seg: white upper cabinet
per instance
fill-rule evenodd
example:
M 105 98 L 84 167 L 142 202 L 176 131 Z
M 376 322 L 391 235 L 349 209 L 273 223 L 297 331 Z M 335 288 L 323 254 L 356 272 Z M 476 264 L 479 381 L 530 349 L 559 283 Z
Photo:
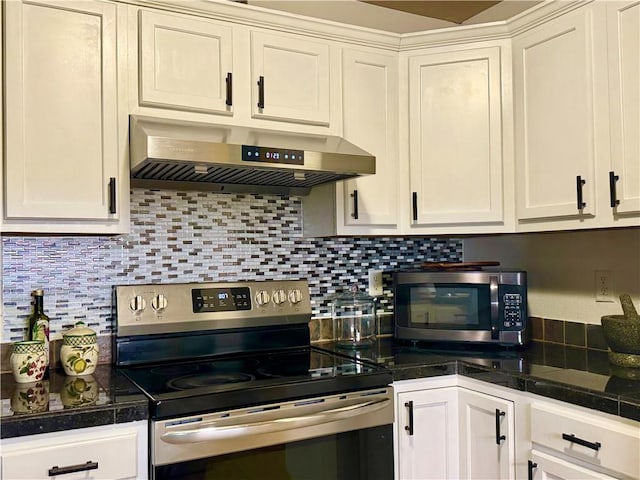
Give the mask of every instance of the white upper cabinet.
M 233 101 L 232 27 L 214 21 L 180 15 L 140 10 L 139 16 L 140 68 L 140 105 L 221 114 L 231 114 Z
M 365 52 L 346 48 L 343 53 L 343 136 L 349 141 L 376 156 L 376 174 L 345 181 L 343 191 L 345 208 L 342 213 L 345 226 L 380 226 L 395 229 L 398 219 L 397 199 L 398 193 L 397 138 L 397 100 L 398 90 L 397 58 L 391 55 Z
M 251 72 L 254 85 L 252 92 L 252 117 L 314 124 L 328 126 L 330 121 L 330 100 L 329 96 L 330 74 L 330 48 L 327 41 L 315 41 L 294 36 L 255 31 L 250 31 L 251 39 Z
M 593 2 L 540 25 L 514 38 L 514 86 L 518 231 L 556 230 L 640 225 L 640 139 L 640 6 L 638 1 L 630 2 Z
M 614 209 L 614 222 L 628 214 L 640 214 L 640 30 L 640 1 L 632 2 L 607 2 L 607 25 L 609 56 L 609 69 L 611 150 L 610 189 L 610 207 Z
M 492 226 L 503 231 L 508 220 L 505 215 L 505 189 L 505 171 L 510 172 L 503 146 L 503 95 L 506 100 L 506 106 L 510 105 L 503 83 L 511 78 L 503 79 L 504 61 L 510 66 L 508 44 L 490 46 L 455 46 L 441 52 L 410 56 L 408 60 L 409 78 L 409 159 L 410 196 L 405 201 L 411 204 L 411 231 L 418 232 L 425 227 L 437 227 L 447 229 L 466 226 L 469 232 L 482 232 L 482 226 Z M 510 187 L 511 180 L 506 177 Z
M 343 53 L 342 73 L 343 137 L 376 157 L 376 173 L 313 189 L 308 197 L 303 197 L 304 235 L 396 234 L 399 216 L 398 204 L 397 126 L 398 84 L 397 55 L 363 49 L 344 48 Z
M 129 83 L 131 91 L 130 113 L 215 123 L 234 124 L 304 132 L 327 132 L 332 120 L 330 90 L 331 78 L 330 64 L 332 45 L 330 41 L 291 33 L 263 30 L 253 26 L 220 19 L 215 15 L 218 7 L 223 13 L 226 6 L 211 4 L 211 17 L 129 6 Z
M 121 116 L 117 70 L 119 41 L 117 35 L 118 5 L 96 0 L 68 1 L 4 1 L 5 59 L 5 198 L 3 231 L 44 232 L 119 233 L 128 229 L 129 210 L 126 125 Z
M 596 179 L 595 160 L 603 146 L 603 139 L 596 122 L 607 97 L 599 74 L 604 66 L 603 51 L 596 43 L 604 41 L 601 20 L 594 17 L 593 8 L 584 8 L 553 20 L 514 40 L 516 131 L 516 157 L 518 204 L 518 220 L 571 216 L 580 217 L 595 215 L 596 209 L 595 186 Z

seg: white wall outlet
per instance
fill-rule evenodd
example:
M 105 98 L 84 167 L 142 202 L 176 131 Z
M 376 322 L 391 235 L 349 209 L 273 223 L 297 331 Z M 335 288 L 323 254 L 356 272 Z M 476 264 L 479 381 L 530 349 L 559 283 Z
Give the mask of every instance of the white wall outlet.
M 383 295 L 382 276 L 383 271 L 379 270 L 370 269 L 368 272 L 369 288 L 369 295 L 373 297 L 379 297 Z
M 595 286 L 596 290 L 595 295 L 596 302 L 614 302 L 613 279 L 611 271 L 607 270 L 597 270 L 595 273 Z

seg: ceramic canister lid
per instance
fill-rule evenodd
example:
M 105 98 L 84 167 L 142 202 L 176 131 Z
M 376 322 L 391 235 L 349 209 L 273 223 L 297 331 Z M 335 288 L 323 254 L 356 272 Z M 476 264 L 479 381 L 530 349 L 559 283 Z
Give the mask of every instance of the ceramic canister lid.
M 84 322 L 79 321 L 75 323 L 75 327 L 63 333 L 63 344 L 74 346 L 95 344 L 97 341 L 97 336 L 95 331 L 85 326 Z

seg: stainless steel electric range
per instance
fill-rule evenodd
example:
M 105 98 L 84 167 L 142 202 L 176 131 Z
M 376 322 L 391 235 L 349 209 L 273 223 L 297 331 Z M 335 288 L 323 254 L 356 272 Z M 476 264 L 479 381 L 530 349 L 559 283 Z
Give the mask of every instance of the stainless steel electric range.
M 118 286 L 114 288 L 116 331 L 114 351 L 115 364 L 150 400 L 150 472 L 153 479 L 297 479 L 373 480 L 393 478 L 393 454 L 392 441 L 393 399 L 390 372 L 378 366 L 361 362 L 346 355 L 338 355 L 310 345 L 309 325 L 311 308 L 308 284 L 305 280 L 220 283 L 158 284 Z

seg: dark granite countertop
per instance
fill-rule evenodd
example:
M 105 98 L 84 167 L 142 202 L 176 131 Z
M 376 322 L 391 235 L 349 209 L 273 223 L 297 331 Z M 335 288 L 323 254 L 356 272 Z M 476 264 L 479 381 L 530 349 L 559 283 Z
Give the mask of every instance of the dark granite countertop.
M 609 364 L 607 352 L 534 341 L 525 349 L 483 349 L 467 347 L 452 347 L 448 350 L 418 343 L 403 342 L 390 338 L 380 338 L 373 347 L 354 350 L 338 348 L 332 343 L 321 343 L 318 347 L 350 355 L 355 354 L 361 358 L 384 366 L 392 370 L 394 381 L 452 374 L 457 374 L 518 390 L 532 393 L 631 419 L 640 421 L 640 369 L 622 368 Z
M 610 365 L 606 352 L 547 343 L 533 342 L 527 349 L 496 350 L 461 348 L 441 349 L 426 345 L 399 342 L 392 338 L 380 338 L 373 347 L 357 350 L 339 349 L 332 343 L 315 344 L 317 347 L 352 356 L 381 365 L 391 370 L 394 381 L 457 374 L 520 391 L 528 392 L 635 420 L 640 422 L 640 369 L 625 369 Z M 0 379 L 2 406 L 0 422 L 0 438 L 9 438 L 18 436 L 148 419 L 148 401 L 130 382 L 111 366 L 101 365 L 91 377 L 67 377 L 61 369 L 50 372 L 48 380 L 31 392 L 15 382 L 11 374 L 2 374 Z
M 0 422 L 0 438 L 8 438 L 20 436 L 142 420 L 148 419 L 148 399 L 110 365 L 99 365 L 93 375 L 78 377 L 67 377 L 63 370 L 54 370 L 49 372 L 48 378 L 40 382 L 25 384 L 16 383 L 11 373 L 0 375 L 0 391 L 2 404 Z

